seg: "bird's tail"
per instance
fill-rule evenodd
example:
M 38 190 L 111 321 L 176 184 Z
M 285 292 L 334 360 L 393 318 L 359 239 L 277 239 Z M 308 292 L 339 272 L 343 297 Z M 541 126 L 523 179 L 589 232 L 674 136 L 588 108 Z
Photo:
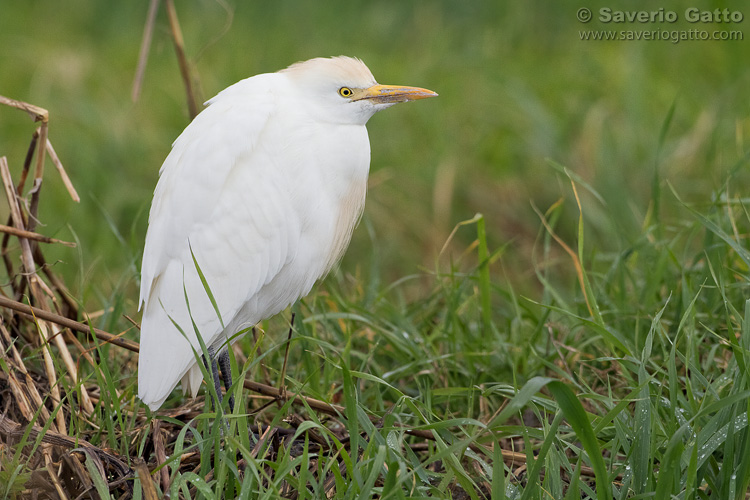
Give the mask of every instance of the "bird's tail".
M 189 389 L 193 396 L 196 394 L 202 380 L 202 375 L 196 363 L 196 358 L 190 342 L 174 325 L 164 309 L 158 305 L 146 304 L 141 326 L 141 345 L 138 366 L 138 397 L 153 410 L 158 409 L 181 380 L 186 383 L 182 388 Z

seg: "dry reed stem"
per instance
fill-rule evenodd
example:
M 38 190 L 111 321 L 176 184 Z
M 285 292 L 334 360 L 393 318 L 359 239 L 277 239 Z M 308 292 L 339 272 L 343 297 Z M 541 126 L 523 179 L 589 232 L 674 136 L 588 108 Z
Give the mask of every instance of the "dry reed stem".
M 16 189 L 19 197 L 22 195 L 25 184 L 37 146 L 39 137 L 39 130 L 37 127 L 32 135 L 32 139 L 29 146 L 24 162 L 19 182 Z
M 19 285 L 16 280 L 16 274 L 14 271 L 14 267 L 8 253 L 8 244 L 10 240 L 10 235 L 6 233 L 3 237 L 2 242 L 2 256 L 10 280 L 10 284 L 16 298 L 20 297 L 22 293 L 21 288 L 26 281 L 21 280 Z M 34 154 L 38 140 L 38 130 L 35 130 L 32 137 L 23 165 L 21 176 L 16 192 L 19 197 L 22 195 L 22 191 Z M 8 226 L 12 223 L 12 217 L 9 213 L 7 221 Z
M 34 121 L 39 121 L 46 123 L 49 119 L 49 114 L 47 110 L 43 108 L 21 101 L 8 98 L 0 95 L 0 104 L 5 105 L 26 111 L 31 116 Z
M 153 428 L 152 432 L 154 449 L 157 463 L 162 464 L 166 462 L 167 458 L 164 441 L 161 431 L 161 425 L 162 421 L 159 419 L 154 419 L 152 422 Z M 170 481 L 170 477 L 168 467 L 165 466 L 160 469 L 159 474 L 159 480 L 163 491 L 168 491 Z
M 36 317 L 48 321 L 50 321 L 79 332 L 94 336 L 106 343 L 110 343 L 137 353 L 139 349 L 138 343 L 132 341 L 121 337 L 125 332 L 117 335 L 112 334 L 60 315 L 10 299 L 0 296 L 0 307 L 11 309 L 30 317 Z
M 142 487 L 143 495 L 146 500 L 160 500 L 152 479 L 150 472 L 143 460 L 138 457 L 134 462 L 134 468 L 136 476 L 140 480 Z
M 31 197 L 30 205 L 28 211 L 29 219 L 25 229 L 30 231 L 34 231 L 38 221 L 38 211 L 39 201 L 43 180 L 45 152 L 48 135 L 48 123 L 44 121 L 39 129 L 39 139 L 37 149 L 36 163 L 32 187 L 30 191 Z M 16 227 L 22 228 L 20 225 Z
M 11 218 L 12 222 L 17 229 L 24 230 L 24 222 L 17 196 L 9 169 L 6 157 L 0 157 L 0 177 L 3 183 L 9 206 Z M 33 278 L 31 271 L 33 268 L 33 256 L 27 239 L 19 239 L 22 251 L 22 261 L 29 280 Z
M 6 418 L 0 419 L 0 434 L 7 436 L 13 439 L 21 439 L 28 430 L 29 436 L 29 440 L 33 441 L 38 438 L 44 443 L 65 448 L 72 449 L 84 447 L 93 448 L 97 448 L 87 441 L 77 436 L 71 437 L 60 434 L 52 430 L 44 430 L 41 426 L 35 425 L 29 427 L 21 425 Z
M 76 243 L 60 240 L 42 235 L 38 233 L 20 229 L 10 226 L 0 224 L 0 232 L 9 234 L 15 236 L 44 243 L 55 244 L 59 244 L 70 247 L 76 247 Z
M 157 12 L 158 12 L 159 0 L 150 0 L 150 3 L 147 18 L 144 27 L 143 35 L 139 53 L 138 63 L 133 83 L 131 94 L 131 100 L 136 103 L 139 98 L 144 77 L 154 29 Z
M 199 111 L 197 103 L 189 66 L 185 53 L 184 46 L 184 41 L 173 0 L 166 0 L 165 3 L 175 49 L 180 69 L 183 82 L 185 86 L 187 97 L 189 114 L 191 121 L 196 117 Z
M 80 202 L 80 198 L 56 153 L 49 139 L 46 140 L 46 149 L 61 178 L 66 189 L 74 202 Z
M 41 321 L 37 323 L 37 331 L 42 345 L 43 361 L 49 384 L 50 398 L 53 404 L 56 409 L 60 404 L 62 399 L 52 355 L 51 347 L 49 343 L 50 337 L 50 330 L 48 324 Z M 67 434 L 64 412 L 58 410 L 55 414 L 56 430 L 62 434 Z

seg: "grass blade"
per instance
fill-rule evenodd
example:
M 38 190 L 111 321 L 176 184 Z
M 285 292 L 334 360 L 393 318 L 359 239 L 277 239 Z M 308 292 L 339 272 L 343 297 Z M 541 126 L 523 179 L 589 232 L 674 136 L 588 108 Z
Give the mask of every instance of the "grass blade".
M 590 422 L 583 407 L 571 389 L 563 383 L 558 381 L 551 381 L 546 386 L 557 402 L 565 417 L 572 427 L 587 453 L 595 473 L 596 492 L 598 500 L 612 500 L 611 485 L 599 445 Z

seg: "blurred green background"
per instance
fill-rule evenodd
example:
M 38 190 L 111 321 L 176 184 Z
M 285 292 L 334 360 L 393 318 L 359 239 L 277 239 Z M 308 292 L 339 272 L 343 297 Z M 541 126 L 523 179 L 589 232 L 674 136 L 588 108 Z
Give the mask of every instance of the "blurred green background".
M 568 215 L 557 229 L 566 241 L 574 242 L 577 218 L 568 180 L 548 164 L 548 158 L 568 167 L 600 193 L 603 202 L 581 191 L 592 248 L 619 249 L 636 237 L 650 213 L 655 170 L 662 188 L 669 181 L 685 199 L 699 203 L 721 186 L 727 174 L 745 156 L 750 130 L 750 41 L 581 41 L 580 30 L 737 30 L 750 37 L 750 9 L 745 2 L 596 2 L 404 1 L 256 2 L 192 0 L 176 3 L 188 54 L 204 101 L 240 79 L 313 57 L 346 54 L 364 59 L 380 83 L 416 85 L 436 90 L 441 97 L 379 113 L 368 124 L 372 147 L 371 185 L 364 219 L 342 264 L 342 271 L 387 282 L 425 267 L 433 270 L 439 250 L 455 225 L 479 212 L 486 214 L 491 247 L 509 244 L 501 263 L 492 268 L 498 279 L 509 280 L 525 291 L 536 287 L 531 254 L 541 225 L 531 203 L 542 211 L 565 197 Z M 49 162 L 42 198 L 40 233 L 81 242 L 77 249 L 46 248 L 47 257 L 86 303 L 122 290 L 134 302 L 148 209 L 159 168 L 173 141 L 188 122 L 185 96 L 163 6 L 159 12 L 140 99 L 134 103 L 130 97 L 147 10 L 148 1 L 109 2 L 89 0 L 0 2 L 0 93 L 50 110 L 50 138 L 83 200 L 72 203 Z M 3 106 L 0 110 L 0 155 L 7 156 L 17 177 L 34 125 L 23 113 Z M 675 23 L 602 24 L 596 17 L 600 6 L 631 10 L 675 10 L 681 19 Z M 689 24 L 682 19 L 686 7 L 724 8 L 741 11 L 746 19 L 737 24 Z M 459 229 L 453 248 L 456 256 L 475 237 L 472 229 Z M 595 19 L 584 25 L 575 18 L 579 7 L 591 7 Z M 657 215 L 667 217 L 678 208 L 668 193 Z M 660 133 L 673 105 L 673 117 L 660 148 Z

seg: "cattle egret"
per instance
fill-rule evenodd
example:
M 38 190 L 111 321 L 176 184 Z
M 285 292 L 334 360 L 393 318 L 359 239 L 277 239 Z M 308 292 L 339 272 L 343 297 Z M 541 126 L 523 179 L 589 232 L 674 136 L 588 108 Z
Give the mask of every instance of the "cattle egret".
M 178 137 L 161 168 L 152 203 L 142 265 L 139 307 L 143 308 L 138 375 L 138 397 L 153 410 L 159 408 L 181 379 L 183 391 L 196 395 L 203 377 L 194 352 L 202 352 L 195 332 L 196 328 L 210 351 L 213 373 L 217 373 L 217 357 L 227 385 L 232 378 L 228 370 L 227 340 L 235 341 L 236 334 L 279 312 L 310 292 L 316 281 L 325 276 L 344 253 L 364 207 L 371 149 L 365 124 L 374 113 L 397 103 L 437 96 L 433 91 L 420 88 L 378 84 L 363 61 L 344 56 L 302 61 L 276 73 L 262 74 L 241 81 L 220 92 Z M 202 272 L 215 303 L 204 287 L 198 269 Z

